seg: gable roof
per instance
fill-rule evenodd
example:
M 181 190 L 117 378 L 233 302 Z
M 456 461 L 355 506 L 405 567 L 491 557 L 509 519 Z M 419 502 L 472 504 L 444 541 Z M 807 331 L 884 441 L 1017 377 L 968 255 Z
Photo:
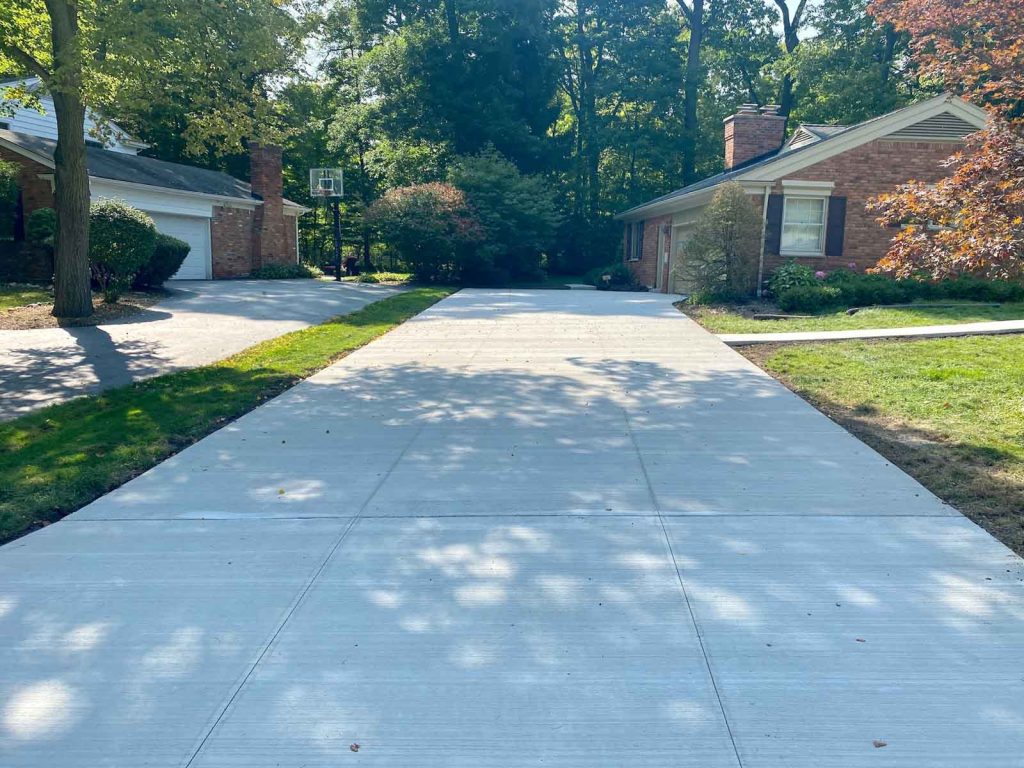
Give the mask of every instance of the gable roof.
M 261 199 L 252 193 L 251 185 L 222 172 L 135 155 L 117 152 L 91 146 L 86 146 L 86 160 L 88 173 L 91 178 L 155 187 L 168 190 L 257 203 Z M 0 144 L 52 168 L 56 142 L 50 139 L 0 129 Z M 285 199 L 284 206 L 306 210 L 303 206 Z
M 729 181 L 767 183 L 790 173 L 879 138 L 891 135 L 906 139 L 907 135 L 900 132 L 941 115 L 949 114 L 965 126 L 978 130 L 984 127 L 988 117 L 984 111 L 951 94 L 944 94 L 851 126 L 829 126 L 804 124 L 797 130 L 805 133 L 796 143 L 791 140 L 778 149 L 737 167 L 702 180 L 617 214 L 616 219 L 635 220 L 644 215 L 664 214 L 700 203 L 716 187 Z M 939 120 L 945 126 L 949 120 Z M 941 140 L 950 140 L 948 135 Z

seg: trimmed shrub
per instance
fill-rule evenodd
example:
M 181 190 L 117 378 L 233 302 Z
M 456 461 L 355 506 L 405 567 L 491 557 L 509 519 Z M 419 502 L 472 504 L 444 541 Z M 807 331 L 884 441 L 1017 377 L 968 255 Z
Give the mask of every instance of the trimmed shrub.
M 992 302 L 1015 302 L 1024 301 L 1024 283 L 1007 281 L 987 280 L 977 277 L 964 276 L 947 280 L 934 284 L 934 297 L 939 298 Z
M 133 285 L 138 288 L 158 288 L 179 270 L 191 249 L 189 243 L 158 232 L 154 251 L 149 260 L 139 271 L 134 280 Z
M 776 302 L 783 311 L 790 312 L 802 312 L 813 313 L 837 306 L 842 302 L 842 295 L 839 288 L 819 282 L 811 285 L 800 285 L 787 289 L 776 297 Z
M 622 291 L 647 291 L 646 287 L 640 284 L 631 271 L 625 264 L 617 263 L 607 267 L 594 269 L 587 273 L 585 279 L 587 283 L 593 285 L 599 290 Z
M 365 225 L 379 233 L 382 239 L 398 256 L 420 282 L 429 283 L 472 279 L 480 261 L 475 256 L 484 233 L 468 205 L 464 193 L 452 185 L 435 182 L 392 189 L 370 206 L 364 214 Z
M 769 289 L 772 295 L 779 297 L 783 293 L 793 288 L 799 287 L 814 286 L 819 282 L 811 268 L 794 261 L 790 261 L 776 269 L 769 280 Z
M 33 245 L 41 245 L 52 246 L 57 227 L 56 211 L 51 208 L 41 208 L 30 213 L 25 222 L 25 235 L 26 241 Z
M 694 286 L 696 293 L 726 300 L 742 300 L 752 297 L 756 291 L 762 225 L 760 215 L 740 185 L 736 183 L 729 183 L 720 188 L 697 220 L 693 233 L 684 246 L 685 256 L 680 271 L 681 276 Z
M 104 303 L 115 303 L 125 289 L 129 288 L 136 274 L 149 261 L 155 249 L 157 233 L 152 219 L 145 213 L 122 201 L 102 201 L 92 204 L 90 212 L 90 231 L 89 256 L 92 274 L 103 294 Z
M 255 279 L 310 279 L 322 277 L 324 273 L 321 269 L 313 265 L 299 263 L 286 265 L 271 263 L 249 273 L 249 277 Z

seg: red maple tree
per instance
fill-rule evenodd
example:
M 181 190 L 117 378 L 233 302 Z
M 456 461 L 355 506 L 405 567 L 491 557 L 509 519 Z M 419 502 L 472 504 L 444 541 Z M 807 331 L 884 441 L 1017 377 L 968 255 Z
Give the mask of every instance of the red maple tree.
M 904 225 L 875 269 L 901 278 L 924 272 L 936 278 L 968 273 L 993 278 L 1016 278 L 1024 275 L 1024 0 L 874 0 L 870 10 L 878 19 L 910 34 L 912 54 L 922 78 L 940 81 L 949 90 L 985 107 L 990 114 L 989 127 L 967 138 L 966 147 L 947 161 L 952 174 L 934 186 L 913 181 L 870 203 L 884 225 Z

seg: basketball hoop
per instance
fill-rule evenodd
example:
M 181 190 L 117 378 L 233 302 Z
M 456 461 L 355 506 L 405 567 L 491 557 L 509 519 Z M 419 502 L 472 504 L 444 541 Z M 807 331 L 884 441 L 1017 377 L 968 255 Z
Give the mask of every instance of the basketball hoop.
M 344 194 L 343 173 L 342 168 L 312 168 L 309 177 L 310 188 L 310 195 L 315 199 L 326 199 L 333 200 L 342 198 Z
M 310 196 L 315 200 L 330 201 L 333 215 L 334 258 L 335 280 L 340 282 L 342 271 L 340 214 L 339 201 L 344 195 L 343 176 L 343 170 L 339 168 L 311 168 L 309 175 L 309 186 Z

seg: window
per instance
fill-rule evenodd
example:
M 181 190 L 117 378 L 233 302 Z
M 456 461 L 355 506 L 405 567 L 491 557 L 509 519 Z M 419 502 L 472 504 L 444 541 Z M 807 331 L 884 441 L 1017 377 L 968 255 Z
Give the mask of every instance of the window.
M 631 262 L 640 261 L 642 257 L 643 243 L 644 221 L 633 223 L 627 225 L 626 240 L 626 260 Z
M 826 215 L 826 197 L 799 197 L 787 195 L 784 200 L 784 207 L 781 240 L 781 251 L 783 255 L 823 255 Z

